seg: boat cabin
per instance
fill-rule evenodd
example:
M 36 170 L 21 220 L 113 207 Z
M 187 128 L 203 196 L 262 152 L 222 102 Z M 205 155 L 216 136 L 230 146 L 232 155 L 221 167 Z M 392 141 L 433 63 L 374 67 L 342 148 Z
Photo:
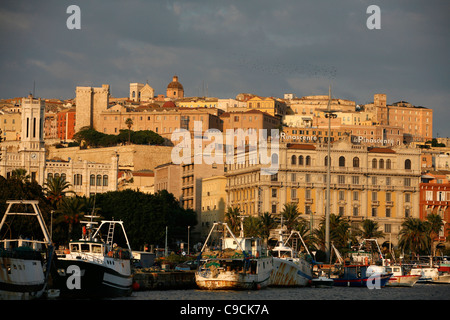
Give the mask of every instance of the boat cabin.
M 71 242 L 70 245 L 70 252 L 73 253 L 87 253 L 102 254 L 105 252 L 104 245 L 103 243 L 86 241 L 81 241 L 79 242 Z
M 264 249 L 262 244 L 262 240 L 258 238 L 243 238 L 239 237 L 237 238 L 225 238 L 224 241 L 223 245 L 223 249 L 231 248 L 232 249 L 238 249 L 242 248 L 245 252 L 251 253 L 252 256 L 257 257 L 262 256 L 267 254 L 266 250 Z M 235 241 L 239 241 L 239 244 Z

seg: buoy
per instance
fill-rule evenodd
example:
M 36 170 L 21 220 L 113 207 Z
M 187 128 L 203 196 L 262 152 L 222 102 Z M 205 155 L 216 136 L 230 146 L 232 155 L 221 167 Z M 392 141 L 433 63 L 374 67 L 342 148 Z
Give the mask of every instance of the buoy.
M 132 287 L 132 288 L 134 291 L 138 291 L 140 287 L 139 283 L 135 282 L 133 282 Z

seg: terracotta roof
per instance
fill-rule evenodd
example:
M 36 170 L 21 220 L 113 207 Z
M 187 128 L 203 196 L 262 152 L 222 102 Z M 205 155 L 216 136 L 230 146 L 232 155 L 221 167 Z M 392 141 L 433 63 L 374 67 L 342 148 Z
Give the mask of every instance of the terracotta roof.
M 300 144 L 288 143 L 287 146 L 288 149 L 293 149 L 310 150 L 314 150 L 317 148 L 314 145 L 310 144 Z
M 397 153 L 393 150 L 388 148 L 372 147 L 369 147 L 368 150 L 368 152 L 375 153 Z

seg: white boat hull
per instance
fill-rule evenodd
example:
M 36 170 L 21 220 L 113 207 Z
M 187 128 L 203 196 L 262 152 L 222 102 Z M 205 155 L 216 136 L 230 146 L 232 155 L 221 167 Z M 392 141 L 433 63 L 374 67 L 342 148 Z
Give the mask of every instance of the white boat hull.
M 270 286 L 296 286 L 300 287 L 307 286 L 309 282 L 312 278 L 312 272 L 310 264 L 302 259 L 293 260 L 289 260 L 281 258 L 273 258 L 273 269 L 271 273 L 270 280 Z
M 397 276 L 393 275 L 389 280 L 389 281 L 386 286 L 399 287 L 411 287 L 415 285 L 421 276 L 417 275 L 407 275 Z
M 2 257 L 0 260 L 0 300 L 28 300 L 40 298 L 44 292 L 46 285 L 46 281 L 44 272 L 42 262 L 38 260 L 34 260 L 11 258 Z
M 196 284 L 199 289 L 212 290 L 235 290 L 260 289 L 268 287 L 273 264 L 272 257 L 262 258 L 256 259 L 257 263 L 256 273 L 249 270 L 245 272 L 241 270 L 226 270 L 223 268 L 201 268 L 196 272 L 195 277 Z

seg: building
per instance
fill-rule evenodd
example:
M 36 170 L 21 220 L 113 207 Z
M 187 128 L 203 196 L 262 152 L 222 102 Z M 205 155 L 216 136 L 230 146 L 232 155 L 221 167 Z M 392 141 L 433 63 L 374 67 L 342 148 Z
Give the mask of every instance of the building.
M 58 112 L 56 117 L 57 121 L 57 136 L 60 140 L 64 141 L 73 139 L 75 133 L 76 121 L 76 112 L 75 108 L 66 109 Z
M 201 225 L 201 233 L 202 237 L 206 237 L 212 226 L 216 222 L 223 222 L 227 208 L 226 199 L 227 201 L 226 185 L 227 179 L 224 175 L 202 178 L 202 198 L 201 203 L 202 205 L 199 224 Z
M 167 87 L 166 93 L 166 97 L 173 100 L 180 99 L 184 97 L 184 89 L 182 85 L 178 80 L 178 76 L 173 76 L 172 82 L 169 83 Z
M 154 100 L 155 94 L 154 90 L 147 82 L 145 85 L 140 83 L 130 83 L 130 90 L 129 99 L 134 102 L 150 102 Z
M 420 150 L 400 146 L 391 148 L 382 148 L 354 145 L 344 139 L 331 144 L 331 213 L 345 217 L 353 224 L 357 225 L 366 218 L 375 219 L 385 233 L 392 235 L 392 239 L 396 239 L 404 217 L 419 217 Z M 227 205 L 240 207 L 244 214 L 258 216 L 265 212 L 280 214 L 285 204 L 293 202 L 298 204 L 298 209 L 304 218 L 318 223 L 325 214 L 327 167 L 327 144 L 300 144 L 280 143 L 277 160 L 278 164 L 277 174 L 267 175 L 261 174 L 261 164 L 251 164 L 249 157 L 250 153 L 246 153 L 244 163 L 227 164 Z
M 445 242 L 449 234 L 450 212 L 450 184 L 449 179 L 450 175 L 450 171 L 431 171 L 433 172 L 428 172 L 421 177 L 420 190 L 420 219 L 425 221 L 429 214 L 437 214 L 442 218 L 444 225 L 436 241 Z
M 15 169 L 25 169 L 32 179 L 42 185 L 51 177 L 60 176 L 64 177 L 71 185 L 72 191 L 79 195 L 90 195 L 98 192 L 117 191 L 118 161 L 119 157 L 116 152 L 109 153 L 107 157 L 103 157 L 101 163 L 72 158 L 63 161 L 61 158 L 49 160 L 46 155 L 46 151 L 44 143 L 44 118 L 45 102 L 30 95 L 26 98 L 22 98 L 22 108 L 21 121 L 22 125 L 21 134 L 21 140 L 14 144 L 10 143 L 6 145 L 2 143 L 0 166 L 0 174 L 5 177 L 9 177 Z
M 258 110 L 269 114 L 273 116 L 282 117 L 287 114 L 287 106 L 285 102 L 281 100 L 270 97 L 253 96 L 253 97 L 247 100 L 247 108 L 250 110 Z
M 94 128 L 98 131 L 100 120 L 101 122 L 100 114 L 108 109 L 109 104 L 109 100 L 110 94 L 109 85 L 103 84 L 101 88 L 87 87 L 76 87 L 76 111 L 77 119 L 75 127 L 75 132 L 79 132 L 81 128 L 86 127 Z
M 1 135 L 2 141 L 16 141 L 20 140 L 21 126 L 21 115 L 20 111 L 12 111 L 5 109 L 0 111 L 0 125 Z

